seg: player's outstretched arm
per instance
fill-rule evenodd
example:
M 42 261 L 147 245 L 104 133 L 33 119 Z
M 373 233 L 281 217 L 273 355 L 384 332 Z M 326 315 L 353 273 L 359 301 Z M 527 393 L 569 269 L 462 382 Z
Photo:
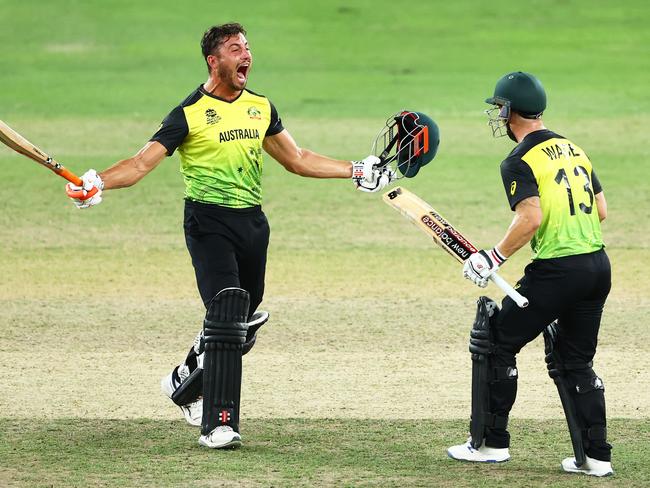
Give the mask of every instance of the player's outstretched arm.
M 87 208 L 99 204 L 102 200 L 101 194 L 103 190 L 120 188 L 132 186 L 152 170 L 164 159 L 167 154 L 166 148 L 160 143 L 156 141 L 150 141 L 133 157 L 119 161 L 105 171 L 98 173 L 93 169 L 87 171 L 81 178 L 83 183 L 81 187 L 69 183 L 66 187 L 66 192 L 76 206 L 81 209 Z M 95 187 L 97 190 L 92 197 L 86 198 Z
M 263 144 L 265 151 L 289 171 L 301 176 L 319 178 L 351 178 L 356 188 L 365 192 L 378 192 L 394 179 L 395 173 L 387 166 L 379 167 L 380 160 L 375 156 L 369 156 L 360 161 L 349 161 L 333 159 L 299 147 L 286 129 L 276 135 L 265 137 Z
M 317 178 L 352 178 L 352 161 L 337 160 L 316 153 L 307 149 L 298 147 L 295 141 L 289 132 L 286 129 L 275 135 L 266 137 L 263 142 L 263 148 L 270 156 L 281 164 L 289 171 L 301 176 Z
M 128 187 L 133 185 L 139 181 L 156 167 L 167 155 L 167 150 L 160 142 L 154 141 L 150 141 L 136 154 L 133 157 L 119 161 L 109 168 L 98 174 L 104 182 L 104 189 L 114 189 Z

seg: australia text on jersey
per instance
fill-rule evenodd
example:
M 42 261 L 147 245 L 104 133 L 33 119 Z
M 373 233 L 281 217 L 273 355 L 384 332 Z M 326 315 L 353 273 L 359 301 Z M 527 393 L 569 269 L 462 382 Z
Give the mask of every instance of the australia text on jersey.
M 235 140 L 248 139 L 260 139 L 259 132 L 257 129 L 233 129 L 225 131 L 219 133 L 219 143 L 226 142 Z

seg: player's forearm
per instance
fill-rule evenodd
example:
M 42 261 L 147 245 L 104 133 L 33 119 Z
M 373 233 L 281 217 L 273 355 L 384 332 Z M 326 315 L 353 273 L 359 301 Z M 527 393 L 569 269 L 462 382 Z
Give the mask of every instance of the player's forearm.
M 115 189 L 129 187 L 136 183 L 148 173 L 147 169 L 138 164 L 136 155 L 134 157 L 119 161 L 109 168 L 99 174 L 104 183 L 104 189 Z
M 530 241 L 541 224 L 542 218 L 541 204 L 539 196 L 532 196 L 522 200 L 516 204 L 515 211 L 515 216 L 505 236 L 496 246 L 501 254 L 507 258 L 520 249 Z
M 607 203 L 603 192 L 601 192 L 597 194 L 596 193 L 595 197 L 597 208 L 599 219 L 602 222 L 607 216 Z
M 529 243 L 539 226 L 539 223 L 517 213 L 514 218 L 503 239 L 496 246 L 501 254 L 507 258 L 511 256 L 525 245 Z
M 292 172 L 301 176 L 316 178 L 351 178 L 352 174 L 352 166 L 350 161 L 338 160 L 327 157 L 306 149 L 300 149 L 297 156 L 290 166 L 286 167 Z
M 167 150 L 162 144 L 156 141 L 150 141 L 133 157 L 119 161 L 109 168 L 101 173 L 100 176 L 104 182 L 104 189 L 112 189 L 128 187 L 133 185 L 154 169 L 167 156 Z

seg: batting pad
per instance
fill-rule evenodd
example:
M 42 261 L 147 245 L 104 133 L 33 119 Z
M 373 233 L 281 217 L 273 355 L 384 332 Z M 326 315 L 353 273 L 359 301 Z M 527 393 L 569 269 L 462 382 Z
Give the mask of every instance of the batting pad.
M 205 347 L 203 383 L 203 407 L 202 434 L 207 435 L 218 426 L 227 425 L 239 432 L 239 416 L 242 370 L 242 349 L 246 340 L 248 312 L 250 301 L 249 293 L 239 288 L 226 288 L 218 293 L 211 302 L 204 321 L 204 335 Z

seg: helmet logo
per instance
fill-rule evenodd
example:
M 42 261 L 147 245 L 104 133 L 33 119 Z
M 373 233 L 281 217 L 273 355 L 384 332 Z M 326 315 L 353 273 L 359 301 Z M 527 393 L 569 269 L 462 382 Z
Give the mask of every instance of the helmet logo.
M 509 75 L 508 78 L 510 80 L 514 79 L 514 75 Z
M 516 190 L 517 184 L 516 180 L 515 180 L 511 182 L 510 189 L 510 195 L 512 196 L 515 194 Z

